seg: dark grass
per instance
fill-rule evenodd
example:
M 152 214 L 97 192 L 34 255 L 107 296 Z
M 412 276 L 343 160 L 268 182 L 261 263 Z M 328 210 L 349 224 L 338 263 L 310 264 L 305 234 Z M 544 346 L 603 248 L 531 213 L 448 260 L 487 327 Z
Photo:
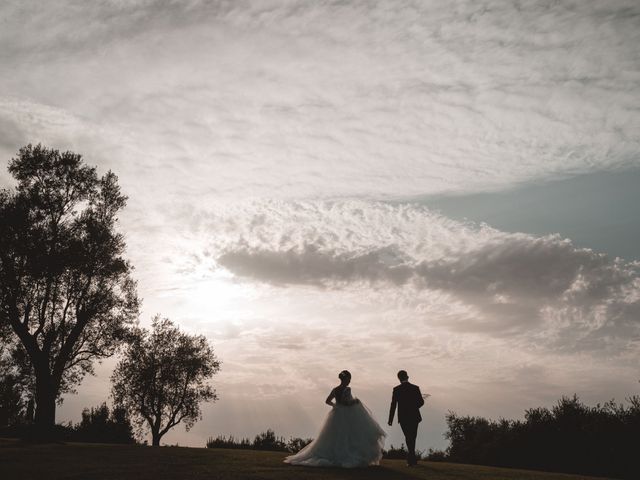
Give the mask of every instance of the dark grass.
M 245 450 L 213 449 L 200 448 L 129 446 L 94 444 L 53 444 L 33 445 L 11 440 L 0 440 L 0 478 L 10 480 L 169 480 L 200 480 L 291 479 L 302 480 L 325 479 L 372 480 L 473 480 L 573 480 L 593 478 L 581 476 L 443 463 L 423 462 L 416 467 L 408 468 L 401 460 L 384 460 L 381 466 L 362 469 L 309 468 L 292 466 L 282 463 L 285 453 Z

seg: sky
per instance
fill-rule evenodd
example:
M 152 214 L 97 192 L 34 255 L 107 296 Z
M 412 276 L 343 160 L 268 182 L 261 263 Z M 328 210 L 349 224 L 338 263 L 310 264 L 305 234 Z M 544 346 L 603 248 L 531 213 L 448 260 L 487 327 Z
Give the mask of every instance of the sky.
M 98 2 L 5 0 L 0 5 L 0 156 L 7 163 L 21 146 L 31 142 L 80 153 L 101 172 L 113 169 L 130 201 L 119 219 L 143 302 L 142 325 L 158 312 L 176 321 L 185 331 L 207 335 L 223 364 L 214 381 L 220 400 L 203 408 L 203 418 L 189 433 L 179 426 L 164 438 L 165 443 L 202 446 L 210 435 L 252 436 L 270 427 L 283 436 L 314 437 L 327 411 L 324 400 L 343 368 L 352 371 L 352 390 L 384 425 L 396 372 L 402 368 L 428 394 L 417 444 L 420 449 L 445 447 L 445 413 L 520 418 L 528 407 L 551 406 L 563 395 L 577 394 L 589 404 L 640 393 L 640 209 L 640 4 L 633 0 L 587 1 L 275 1 L 103 0 Z M 106 360 L 58 410 L 58 421 L 79 421 L 81 408 L 109 401 L 109 376 L 116 359 Z M 386 427 L 388 445 L 402 443 L 399 426 Z M 13 185 L 7 170 L 1 168 L 0 185 Z

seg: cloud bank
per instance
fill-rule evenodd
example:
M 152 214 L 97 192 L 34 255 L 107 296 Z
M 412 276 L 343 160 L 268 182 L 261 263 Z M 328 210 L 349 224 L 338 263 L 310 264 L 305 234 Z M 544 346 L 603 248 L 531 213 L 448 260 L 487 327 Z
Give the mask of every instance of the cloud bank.
M 527 335 L 532 344 L 565 350 L 624 348 L 637 345 L 640 338 L 640 265 L 576 246 L 557 235 L 538 237 L 524 234 L 499 232 L 487 226 L 454 222 L 417 205 L 390 206 L 386 204 L 348 201 L 344 202 L 280 202 L 249 207 L 244 215 L 237 211 L 211 220 L 210 228 L 225 235 L 226 241 L 212 247 L 218 264 L 241 277 L 282 286 L 309 285 L 330 289 L 359 288 L 387 288 L 412 292 L 443 292 L 475 310 L 472 319 L 461 318 L 449 325 L 454 330 L 483 332 L 495 336 Z

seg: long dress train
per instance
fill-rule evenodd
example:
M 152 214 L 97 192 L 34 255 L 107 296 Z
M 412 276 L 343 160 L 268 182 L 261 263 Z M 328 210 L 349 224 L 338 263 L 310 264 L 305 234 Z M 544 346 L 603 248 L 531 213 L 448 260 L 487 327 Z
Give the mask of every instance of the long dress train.
M 378 465 L 381 458 L 386 434 L 362 402 L 350 404 L 353 400 L 350 388 L 346 387 L 336 399 L 336 404 L 329 413 L 316 439 L 296 454 L 288 457 L 284 461 L 291 464 L 308 466 L 325 467 L 333 466 L 351 468 Z

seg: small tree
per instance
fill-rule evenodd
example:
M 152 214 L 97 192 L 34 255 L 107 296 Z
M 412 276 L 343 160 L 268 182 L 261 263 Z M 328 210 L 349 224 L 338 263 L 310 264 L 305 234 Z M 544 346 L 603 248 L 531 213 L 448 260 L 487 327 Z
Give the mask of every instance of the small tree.
M 123 407 L 140 429 L 148 426 L 152 435 L 152 445 L 158 446 L 163 435 L 182 421 L 188 431 L 201 416 L 200 401 L 215 401 L 217 397 L 215 390 L 206 382 L 219 371 L 220 365 L 205 337 L 201 335 L 189 335 L 180 331 L 169 319 L 157 316 L 152 319 L 151 331 L 140 329 L 133 335 L 121 361 L 117 365 L 112 377 L 112 394 L 116 404 Z
M 9 171 L 17 181 L 16 189 L 0 190 L 0 337 L 10 335 L 24 353 L 23 367 L 27 367 L 33 379 L 36 408 L 34 420 L 43 432 L 51 431 L 55 421 L 56 402 L 64 392 L 72 391 L 86 373 L 91 373 L 94 360 L 113 355 L 127 329 L 139 315 L 135 284 L 130 277 L 131 266 L 123 256 L 125 245 L 123 237 L 116 230 L 117 214 L 125 205 L 126 197 L 121 194 L 115 174 L 108 172 L 99 179 L 95 167 L 86 166 L 78 154 L 28 145 L 10 162 Z

